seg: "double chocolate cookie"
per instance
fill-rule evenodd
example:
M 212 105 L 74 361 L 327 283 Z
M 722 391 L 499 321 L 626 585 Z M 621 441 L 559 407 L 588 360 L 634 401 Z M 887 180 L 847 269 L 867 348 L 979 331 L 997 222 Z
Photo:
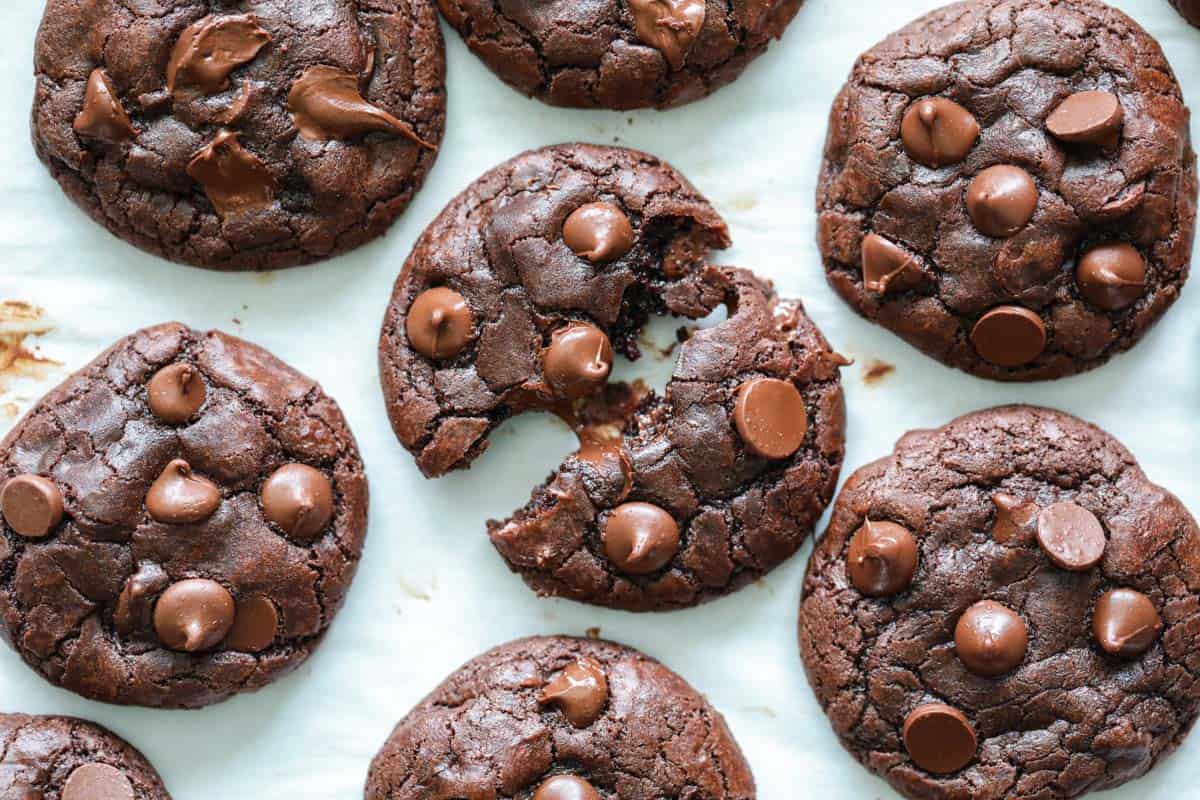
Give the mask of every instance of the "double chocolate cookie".
M 506 561 L 538 592 L 643 612 L 691 605 L 732 591 L 768 571 L 797 550 L 832 497 L 844 450 L 844 407 L 838 372 L 841 364 L 797 302 L 779 299 L 769 285 L 745 270 L 707 266 L 708 250 L 729 244 L 726 226 L 704 198 L 670 166 L 642 152 L 588 145 L 565 145 L 523 154 L 486 174 L 449 205 L 419 240 L 396 285 L 380 339 L 380 364 L 384 393 L 395 433 L 430 478 L 466 466 L 486 448 L 489 434 L 506 419 L 528 410 L 549 410 L 565 418 L 579 434 L 580 447 L 510 520 L 489 523 L 490 538 Z M 651 313 L 700 319 L 722 304 L 729 318 L 682 343 L 672 378 L 661 396 L 642 385 L 607 382 L 615 353 L 638 358 L 637 334 Z
M 142 754 L 115 734 L 96 724 L 71 717 L 0 714 L 0 796 L 9 800 L 134 800 L 170 800 L 170 796 L 157 773 Z
M 1200 0 L 1171 0 L 1171 3 L 1188 22 L 1195 26 L 1200 27 Z
M 49 0 L 37 38 L 35 61 L 37 80 L 31 125 L 36 150 L 66 193 L 98 222 L 131 244 L 173 260 L 219 270 L 275 269 L 323 259 L 350 250 L 383 233 L 408 204 L 435 160 L 445 121 L 444 46 L 431 0 L 306 0 L 266 0 L 247 5 L 201 0 L 126 3 Z
M 459 31 L 467 45 L 496 75 L 521 92 L 555 106 L 620 109 L 678 106 L 704 97 L 737 78 L 750 62 L 766 51 L 771 39 L 779 39 L 804 0 L 748 0 L 731 4 L 714 0 L 596 0 L 584 3 L 573 0 L 518 0 L 501 4 L 476 0 L 437 0 L 448 22 Z
M 48 681 L 95 700 L 160 707 L 200 707 L 264 685 L 301 664 L 317 645 L 342 602 L 358 563 L 366 529 L 367 485 L 356 444 L 337 405 L 313 382 L 255 345 L 218 332 L 200 333 L 174 323 L 143 330 L 123 339 L 42 399 L 0 444 L 0 634 Z
M 608 642 L 562 637 L 541 637 L 510 642 L 473 659 L 448 678 L 399 723 L 371 765 L 364 796 L 368 800 L 454 800 L 458 798 L 504 798 L 514 800 L 653 800 L 664 797 L 697 800 L 750 800 L 756 796 L 752 774 L 721 715 L 684 680 L 658 662 L 630 648 Z
M 1177 298 L 1189 271 L 1197 198 L 1196 167 L 1181 90 L 1158 44 L 1126 15 L 1096 0 L 972 0 L 943 7 L 909 25 L 860 57 L 833 107 L 818 190 L 819 242 L 829 282 L 853 308 L 936 359 L 983 377 L 1002 380 L 1045 380 L 1091 369 L 1135 344 Z
M 1065 413 L 1026 406 L 1009 406 L 969 414 L 938 430 L 910 432 L 890 454 L 851 475 L 836 503 L 828 532 L 816 545 L 805 580 L 799 628 L 802 657 L 810 682 L 842 743 L 862 763 L 909 798 L 975 799 L 1068 798 L 1116 786 L 1142 775 L 1179 745 L 1200 709 L 1200 527 L 1176 498 L 1147 479 L 1130 453 L 1108 434 Z

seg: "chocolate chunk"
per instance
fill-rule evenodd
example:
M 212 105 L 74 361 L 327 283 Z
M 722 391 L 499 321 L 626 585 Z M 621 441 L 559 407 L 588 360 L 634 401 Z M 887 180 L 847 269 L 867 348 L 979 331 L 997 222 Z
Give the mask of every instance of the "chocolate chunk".
M 1044 509 L 1038 514 L 1037 535 L 1038 543 L 1051 561 L 1061 568 L 1072 571 L 1086 571 L 1097 565 L 1103 557 L 1107 542 L 1104 530 L 1096 516 L 1086 509 L 1072 502 L 1059 502 Z
M 704 25 L 706 13 L 706 0 L 628 0 L 628 5 L 633 18 L 637 35 L 642 42 L 660 51 L 672 70 L 681 70 L 685 61 Z
M 135 632 L 149 631 L 152 625 L 152 616 L 155 597 L 168 587 L 170 581 L 168 575 L 159 565 L 152 562 L 143 562 L 138 565 L 137 571 L 127 578 L 118 599 L 113 616 L 114 625 L 118 633 L 127 636 Z
M 864 237 L 861 248 L 862 252 L 862 270 L 864 287 L 868 292 L 886 293 L 891 289 L 900 289 L 913 288 L 920 276 L 920 263 L 918 258 L 891 241 L 874 233 L 869 233 Z
M 966 766 L 975 756 L 977 741 L 973 727 L 961 711 L 942 703 L 932 703 L 919 706 L 906 716 L 903 727 L 903 738 L 906 751 L 917 766 L 929 772 L 937 774 L 947 774 L 955 772 Z
M 680 541 L 680 532 L 677 523 L 671 514 L 658 506 L 643 502 L 629 502 L 616 507 L 609 515 L 604 525 L 603 542 L 605 554 L 617 568 L 628 574 L 641 575 L 652 573 L 667 565 L 677 553 Z
M 102 68 L 97 67 L 91 72 L 86 87 L 83 105 L 73 122 L 73 129 L 81 136 L 115 144 L 129 140 L 136 135 L 136 130 L 120 102 L 110 80 Z
M 533 795 L 532 800 L 601 800 L 601 795 L 587 780 L 571 775 L 556 775 L 542 782 Z
M 596 326 L 585 323 L 571 323 L 553 333 L 550 344 L 542 354 L 544 379 L 557 396 L 570 400 L 575 400 L 593 394 L 604 386 L 612 369 L 614 356 L 609 337 Z
M 61 796 L 62 800 L 135 800 L 134 789 L 127 775 L 122 771 L 108 764 L 97 762 L 93 762 L 76 768 L 72 771 L 63 787 Z
M 8 525 L 20 536 L 37 539 L 48 536 L 62 522 L 64 515 L 64 499 L 61 491 L 54 482 L 42 476 L 23 473 L 8 480 L 0 493 L 0 511 Z
M 798 451 L 808 431 L 808 420 L 803 398 L 792 382 L 772 378 L 756 378 L 741 385 L 737 392 L 733 417 L 735 428 L 747 448 L 755 455 L 770 459 L 783 459 Z
M 584 657 L 573 662 L 546 683 L 538 699 L 539 704 L 556 706 L 570 724 L 577 728 L 587 728 L 600 717 L 608 701 L 609 692 L 607 679 L 602 666 L 592 658 Z
M 147 511 L 152 518 L 159 522 L 170 524 L 194 524 L 208 519 L 221 504 L 221 494 L 215 484 L 205 478 L 195 475 L 188 463 L 181 459 L 175 459 L 168 464 L 150 488 L 145 501 Z
M 425 291 L 416 297 L 408 311 L 405 327 L 409 341 L 417 351 L 431 359 L 444 360 L 457 356 L 474 337 L 474 323 L 472 311 L 462 295 L 446 287 L 435 287 Z
M 1159 636 L 1163 628 L 1161 616 L 1151 600 L 1145 595 L 1129 588 L 1120 588 L 1105 592 L 1097 599 L 1093 615 L 1093 632 L 1102 649 L 1111 655 L 1127 658 L 1137 657 L 1147 650 Z
M 1046 341 L 1045 325 L 1037 313 L 1019 306 L 1006 305 L 997 307 L 986 313 L 975 325 L 971 333 L 971 341 L 979 355 L 990 363 L 1004 367 L 1018 367 L 1036 360 L 1045 349 Z
M 330 480 L 323 472 L 304 464 L 290 463 L 278 468 L 262 486 L 261 499 L 265 516 L 290 536 L 306 542 L 311 541 L 327 527 L 333 515 L 333 490 Z
M 199 370 L 189 363 L 176 363 L 161 369 L 153 376 L 148 385 L 148 403 L 155 416 L 169 424 L 177 425 L 187 422 L 201 407 L 206 400 L 207 389 Z
M 189 652 L 200 652 L 215 648 L 228 634 L 234 622 L 236 611 L 234 599 L 227 589 L 214 580 L 193 578 L 173 583 L 160 597 L 154 609 L 154 626 L 160 640 L 170 649 Z
M 594 202 L 579 207 L 567 217 L 562 230 L 564 243 L 579 256 L 595 263 L 609 263 L 621 258 L 633 247 L 635 235 L 628 217 L 617 205 L 606 202 Z
M 1084 91 L 1073 94 L 1056 107 L 1046 120 L 1046 126 L 1052 135 L 1061 140 L 1074 143 L 1114 144 L 1120 132 L 1124 115 L 1120 100 L 1111 93 L 1104 91 Z
M 1032 177 L 1023 169 L 1009 165 L 998 165 L 987 169 L 977 175 L 970 184 L 966 200 L 968 211 L 976 227 L 983 233 L 992 237 L 1010 237 L 1023 228 L 1033 216 L 1038 203 L 1038 189 Z
M 277 609 L 269 598 L 261 595 L 256 595 L 237 601 L 236 614 L 233 625 L 224 643 L 227 648 L 244 652 L 256 653 L 267 649 L 275 640 L 279 619 Z
M 911 531 L 898 524 L 887 521 L 873 521 L 868 518 L 852 537 L 847 553 L 847 568 L 851 581 L 860 592 L 872 597 L 883 597 L 896 594 L 907 588 L 915 575 L 919 558 L 919 549 Z
M 293 84 L 288 97 L 288 109 L 302 138 L 319 141 L 348 139 L 371 132 L 387 132 L 397 134 L 423 147 L 436 150 L 436 146 L 422 140 L 410 125 L 364 99 L 358 87 L 359 76 L 335 67 L 324 65 L 314 65 L 305 70 Z
M 905 150 L 911 158 L 929 167 L 938 168 L 963 160 L 973 147 L 980 134 L 980 127 L 974 116 L 961 105 L 942 97 L 933 97 L 919 100 L 912 104 L 903 117 L 901 128 L 901 137 Z
M 970 671 L 979 675 L 993 677 L 1006 673 L 1020 665 L 1024 659 L 1028 648 L 1028 632 L 1026 624 L 1018 614 L 1000 603 L 986 600 L 975 603 L 960 617 L 955 629 L 955 646 L 958 657 Z
M 1104 310 L 1113 311 L 1126 308 L 1144 294 L 1147 264 L 1138 250 L 1128 243 L 1120 242 L 1091 247 L 1080 259 L 1075 276 L 1080 293 L 1092 304 Z
M 237 133 L 223 129 L 191 159 L 186 172 L 200 184 L 216 211 L 223 216 L 264 208 L 273 203 L 276 187 L 275 178 L 263 162 L 239 143 Z
M 227 88 L 229 74 L 237 67 L 254 59 L 260 50 L 273 39 L 259 24 L 253 14 L 235 15 L 210 15 L 190 25 L 182 32 L 171 53 L 167 67 L 167 85 L 170 92 L 185 88 L 198 90 L 204 94 L 212 94 Z

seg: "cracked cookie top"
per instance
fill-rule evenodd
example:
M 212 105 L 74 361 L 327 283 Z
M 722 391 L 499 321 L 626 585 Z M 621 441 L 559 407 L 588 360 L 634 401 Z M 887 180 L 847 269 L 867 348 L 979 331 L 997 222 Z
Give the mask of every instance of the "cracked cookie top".
M 818 189 L 819 243 L 830 284 L 861 315 L 886 327 L 934 358 L 982 377 L 1000 380 L 1046 380 L 1091 369 L 1134 344 L 1176 299 L 1188 275 L 1194 231 L 1197 185 L 1186 107 L 1173 73 L 1158 44 L 1125 14 L 1095 0 L 972 0 L 944 7 L 910 24 L 860 57 L 832 109 Z
M 122 340 L 44 397 L 0 443 L 0 633 L 46 680 L 94 700 L 157 707 L 201 707 L 263 686 L 302 663 L 317 645 L 342 602 L 359 560 L 366 529 L 367 486 L 356 444 L 337 405 L 313 382 L 260 348 L 220 332 L 198 333 L 176 323 L 141 330 Z
M 756 796 L 752 774 L 721 715 L 677 674 L 636 650 L 610 642 L 562 637 L 541 637 L 513 641 L 476 657 L 449 677 L 399 723 L 370 766 L 365 793 L 366 800 L 448 800 L 469 797 L 521 800 L 643 800 L 686 797 L 695 800 L 751 800 Z
M 324 259 L 354 248 L 383 233 L 408 204 L 435 160 L 445 121 L 444 49 L 435 9 L 429 0 L 314 0 L 300 4 L 278 0 L 235 4 L 198 0 L 137 3 L 49 0 L 37 39 L 32 130 L 35 149 L 67 194 L 96 220 L 122 239 L 165 258 L 217 270 L 276 269 Z
M 576 0 L 518 0 L 501 4 L 476 0 L 437 0 L 443 14 L 477 56 L 501 79 L 523 93 L 555 106 L 619 109 L 678 106 L 704 97 L 737 78 L 750 62 L 765 51 L 772 39 L 779 39 L 804 0 L 592 0 L 583 3 Z
M 14 800 L 39 800 L 53 798 L 64 800 L 170 800 L 170 796 L 157 773 L 141 753 L 113 733 L 94 723 L 71 717 L 0 714 L 0 796 Z
M 708 250 L 729 244 L 725 225 L 703 197 L 670 166 L 648 155 L 620 148 L 566 144 L 521 155 L 481 177 L 446 209 L 419 240 L 395 287 L 380 341 L 381 378 L 393 428 L 428 477 L 465 467 L 487 446 L 488 436 L 504 419 L 529 410 L 553 411 L 579 434 L 580 447 L 510 520 L 489 523 L 490 537 L 502 556 L 537 592 L 642 612 L 688 606 L 735 590 L 793 555 L 832 497 L 844 450 L 844 406 L 838 371 L 845 362 L 832 351 L 797 301 L 784 300 L 748 270 L 707 266 Z M 728 319 L 692 334 L 681 346 L 672 378 L 661 396 L 643 385 L 608 382 L 615 352 L 638 358 L 637 334 L 651 313 L 700 319 L 723 304 Z
M 799 626 L 801 653 L 811 685 L 843 744 L 858 760 L 909 798 L 1063 798 L 1114 787 L 1144 774 L 1181 742 L 1200 709 L 1200 662 L 1194 644 L 1200 632 L 1200 528 L 1175 496 L 1150 482 L 1129 452 L 1107 433 L 1063 412 L 1010 405 L 966 415 L 937 430 L 909 432 L 891 454 L 852 474 L 836 501 L 828 531 L 816 546 L 806 574 Z

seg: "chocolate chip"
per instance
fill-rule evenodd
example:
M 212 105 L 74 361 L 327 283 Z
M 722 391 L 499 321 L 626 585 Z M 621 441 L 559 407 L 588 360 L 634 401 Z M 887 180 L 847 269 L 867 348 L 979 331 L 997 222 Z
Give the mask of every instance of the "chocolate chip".
M 127 114 L 122 106 L 108 77 L 102 68 L 97 67 L 91 72 L 86 87 L 82 108 L 73 121 L 73 129 L 81 136 L 115 144 L 129 140 L 135 136 L 136 132 Z
M 613 366 L 613 352 L 609 338 L 603 331 L 591 324 L 574 322 L 554 332 L 550 344 L 542 354 L 543 372 L 547 383 L 558 397 L 575 400 L 594 393 L 605 384 Z
M 160 640 L 169 648 L 176 651 L 199 652 L 213 649 L 226 638 L 234 622 L 236 609 L 233 597 L 221 584 L 209 579 L 186 579 L 173 584 L 159 597 L 154 612 L 154 626 Z
M 999 544 L 1022 543 L 1032 542 L 1035 535 L 1035 523 L 1040 509 L 1036 504 L 1023 501 L 1019 498 L 1002 493 L 992 495 L 992 500 L 997 510 L 996 516 L 992 529 L 992 536 Z
M 1102 649 L 1111 655 L 1129 658 L 1139 656 L 1151 646 L 1161 633 L 1163 626 L 1160 614 L 1152 602 L 1146 595 L 1131 589 L 1119 588 L 1104 593 L 1096 602 L 1093 617 L 1093 632 Z
M 927 166 L 936 168 L 960 161 L 969 153 L 980 133 L 979 124 L 971 113 L 959 104 L 941 97 L 921 99 L 912 104 L 903 117 L 901 128 L 901 139 L 906 151 L 911 158 Z
M 624 499 L 632 489 L 633 468 L 631 459 L 619 440 L 614 442 L 581 437 L 581 444 L 574 457 L 579 461 L 589 464 L 607 481 L 611 481 L 617 489 L 617 499 Z
M 869 233 L 864 237 L 861 247 L 864 288 L 871 292 L 886 293 L 891 289 L 903 290 L 914 287 L 919 281 L 921 272 L 919 259 L 895 243 L 874 233 Z
M 588 727 L 600 717 L 608 700 L 608 683 L 602 666 L 592 658 L 583 657 L 570 664 L 545 685 L 538 699 L 539 704 L 556 706 L 572 726 L 579 728 Z
M 602 800 L 599 792 L 587 781 L 575 776 L 567 775 L 556 775 L 544 781 L 534 793 L 532 800 Z
M 261 491 L 262 506 L 266 517 L 278 526 L 288 535 L 304 541 L 310 541 L 325 529 L 333 515 L 333 492 L 330 480 L 323 472 L 303 464 L 291 463 L 278 468 L 265 482 Z
M 124 772 L 108 764 L 93 762 L 76 768 L 70 774 L 63 786 L 61 796 L 62 800 L 135 800 L 134 788 Z
M 205 384 L 199 370 L 191 364 L 183 363 L 175 363 L 159 370 L 151 379 L 148 385 L 148 403 L 155 416 L 169 424 L 181 424 L 189 420 L 201 407 L 205 401 L 207 392 Z
M 636 33 L 642 42 L 660 51 L 672 70 L 680 70 L 684 65 L 686 58 L 704 25 L 706 10 L 706 0 L 629 0 L 628 6 L 633 17 Z
M 1144 294 L 1147 263 L 1137 249 L 1126 243 L 1121 242 L 1096 246 L 1088 250 L 1080 259 L 1075 275 L 1080 294 L 1094 305 L 1102 309 L 1112 311 L 1126 308 Z
M 847 555 L 847 568 L 852 583 L 863 594 L 874 597 L 890 596 L 899 593 L 909 586 L 915 574 L 919 557 L 919 549 L 911 532 L 899 524 L 887 521 L 872 521 L 868 518 L 851 538 Z
M 1031 175 L 1019 167 L 1008 165 L 997 165 L 983 171 L 974 178 L 968 189 L 966 201 L 969 214 L 976 227 L 983 233 L 992 237 L 1010 237 L 1026 225 L 1034 214 L 1038 201 L 1038 189 Z
M 220 490 L 210 481 L 194 474 L 187 462 L 181 459 L 175 459 L 168 464 L 150 488 L 145 500 L 148 513 L 156 521 L 169 524 L 191 524 L 204 521 L 212 515 L 221 504 Z
M 1103 91 L 1085 91 L 1073 94 L 1061 103 L 1046 119 L 1046 126 L 1052 135 L 1061 140 L 1074 143 L 1115 144 L 1123 121 L 1123 110 L 1118 98 L 1111 93 Z
M 409 124 L 364 99 L 359 91 L 359 76 L 336 67 L 325 65 L 314 65 L 306 69 L 293 83 L 288 95 L 288 109 L 299 133 L 305 139 L 320 141 L 348 139 L 372 132 L 385 132 L 397 134 L 432 151 L 437 147 L 421 139 Z
M 54 482 L 42 476 L 30 474 L 21 474 L 7 481 L 0 496 L 0 511 L 8 525 L 19 535 L 28 538 L 42 538 L 49 535 L 61 523 L 64 516 L 64 501 L 62 493 Z
M 1018 614 L 1000 603 L 986 600 L 975 603 L 960 617 L 955 629 L 955 646 L 958 657 L 971 672 L 992 678 L 1010 671 L 1021 664 L 1025 657 L 1028 645 L 1028 632 L 1026 624 Z
M 241 145 L 236 132 L 223 129 L 189 161 L 187 174 L 199 183 L 216 211 L 223 217 L 263 208 L 273 203 L 276 184 L 273 174 L 260 159 Z
M 205 94 L 212 94 L 228 87 L 228 75 L 237 67 L 252 60 L 272 38 L 268 32 L 259 26 L 255 17 L 249 14 L 235 15 L 210 15 L 188 26 L 181 34 L 172 50 L 166 69 L 168 91 L 173 92 L 182 88 L 194 88 Z
M 1018 367 L 1034 361 L 1044 351 L 1046 343 L 1046 328 L 1038 314 L 1028 309 L 1018 306 L 1007 305 L 997 307 L 986 313 L 975 325 L 971 333 L 971 340 L 978 354 L 987 361 L 1002 367 Z
M 278 613 L 276 607 L 269 598 L 261 595 L 254 595 L 237 602 L 235 619 L 225 643 L 227 648 L 244 652 L 257 653 L 268 648 L 275 639 L 278 625 Z
M 976 734 L 971 724 L 961 711 L 942 703 L 930 703 L 918 707 L 908 714 L 903 724 L 903 738 L 905 747 L 910 757 L 918 767 L 935 774 L 947 774 L 955 772 L 964 767 L 974 758 L 977 746 Z
M 808 420 L 803 398 L 792 382 L 771 378 L 758 378 L 742 383 L 737 392 L 733 417 L 735 427 L 744 444 L 754 455 L 771 459 L 781 459 L 790 456 L 800 448 L 808 431 Z
M 424 291 L 414 300 L 408 312 L 406 322 L 406 332 L 411 345 L 420 353 L 431 359 L 442 360 L 453 358 L 461 352 L 472 338 L 474 322 L 472 311 L 462 295 L 446 287 L 436 287 Z
M 138 565 L 137 571 L 127 579 L 119 596 L 113 616 L 114 624 L 119 633 L 126 636 L 138 631 L 148 631 L 152 625 L 153 599 L 169 585 L 169 577 L 162 567 L 152 562 L 143 562 Z
M 1072 571 L 1088 571 L 1102 560 L 1107 541 L 1104 530 L 1096 516 L 1086 509 L 1074 503 L 1060 501 L 1044 509 L 1038 514 L 1037 535 L 1038 543 L 1051 561 L 1060 568 Z
M 670 513 L 657 506 L 643 502 L 632 502 L 617 506 L 609 515 L 604 527 L 603 543 L 606 556 L 623 572 L 636 575 L 648 574 L 657 571 L 670 562 L 678 551 L 680 536 L 678 525 Z
M 634 241 L 634 233 L 627 215 L 615 205 L 605 202 L 594 202 L 578 208 L 567 217 L 562 231 L 564 243 L 579 256 L 595 263 L 608 263 L 619 259 L 631 249 Z

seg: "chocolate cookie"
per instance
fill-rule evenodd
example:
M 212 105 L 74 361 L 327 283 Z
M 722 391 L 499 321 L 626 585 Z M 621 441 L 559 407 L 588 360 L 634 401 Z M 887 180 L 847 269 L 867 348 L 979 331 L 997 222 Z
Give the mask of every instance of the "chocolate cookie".
M 175 323 L 142 330 L 120 341 L 41 400 L 0 444 L 0 632 L 28 664 L 54 684 L 99 701 L 160 707 L 201 707 L 267 684 L 306 661 L 339 608 L 357 566 L 366 529 L 367 485 L 356 444 L 338 407 L 318 385 L 258 347 L 220 332 L 198 333 Z
M 998 380 L 1047 380 L 1093 368 L 1136 343 L 1177 298 L 1189 271 L 1197 200 L 1196 168 L 1181 91 L 1157 43 L 1125 14 L 1095 0 L 976 0 L 949 5 L 910 24 L 860 57 L 833 107 L 818 190 L 819 243 L 830 285 L 856 310 L 938 360 L 977 375 Z
M 9 800 L 146 800 L 170 800 L 170 796 L 157 773 L 141 753 L 115 734 L 96 724 L 71 717 L 0 714 L 0 796 Z
M 603 605 L 641 611 L 688 606 L 729 592 L 762 575 L 796 551 L 832 497 L 844 450 L 844 407 L 838 371 L 844 360 L 832 352 L 798 302 L 778 299 L 770 286 L 745 270 L 707 266 L 708 249 L 729 244 L 727 228 L 708 202 L 670 166 L 642 152 L 588 145 L 565 145 L 526 153 L 486 174 L 445 209 L 418 242 L 395 287 L 379 343 L 382 383 L 394 431 L 428 477 L 465 467 L 486 448 L 489 434 L 507 418 L 531 409 L 557 412 L 577 430 L 581 446 L 510 520 L 489 523 L 490 538 L 507 562 L 538 592 Z M 652 313 L 700 319 L 722 304 L 729 309 L 728 319 L 684 341 L 664 395 L 633 385 L 607 382 L 615 353 L 638 358 L 637 332 Z
M 122 239 L 165 258 L 218 270 L 272 270 L 320 260 L 352 249 L 382 234 L 406 207 L 435 160 L 445 121 L 444 49 L 436 13 L 430 0 L 309 0 L 303 3 L 274 0 L 253 3 L 253 13 L 213 0 L 158 0 L 152 3 L 81 3 L 74 0 L 48 0 L 35 46 L 36 87 L 32 124 L 34 147 L 64 191 L 92 217 Z
M 1200 27 L 1200 0 L 1171 0 L 1171 3 L 1182 16 L 1190 23 L 1195 26 Z
M 715 0 L 601 0 L 585 3 L 569 0 L 518 0 L 502 4 L 472 0 L 437 0 L 443 14 L 477 56 L 502 80 L 527 95 L 556 106 L 620 109 L 678 106 L 704 97 L 736 79 L 750 62 L 765 52 L 772 39 L 779 39 L 804 0 L 749 0 L 729 4 Z
M 1119 785 L 1142 775 L 1176 747 L 1195 721 L 1200 703 L 1200 612 L 1200 527 L 1173 495 L 1149 481 L 1128 451 L 1107 433 L 1063 412 L 1010 405 L 966 415 L 937 430 L 909 432 L 890 455 L 855 472 L 838 497 L 827 533 L 816 545 L 805 580 L 799 628 L 802 657 L 811 685 L 843 744 L 859 761 L 909 798 L 971 799 L 1066 798 Z
M 647 800 L 662 798 L 687 798 L 691 800 L 749 800 L 756 796 L 752 774 L 721 715 L 678 675 L 638 651 L 610 642 L 562 637 L 542 637 L 513 641 L 476 657 L 453 674 L 402 719 L 372 763 L 366 783 L 366 800 L 448 800 L 485 797 L 518 800 Z

